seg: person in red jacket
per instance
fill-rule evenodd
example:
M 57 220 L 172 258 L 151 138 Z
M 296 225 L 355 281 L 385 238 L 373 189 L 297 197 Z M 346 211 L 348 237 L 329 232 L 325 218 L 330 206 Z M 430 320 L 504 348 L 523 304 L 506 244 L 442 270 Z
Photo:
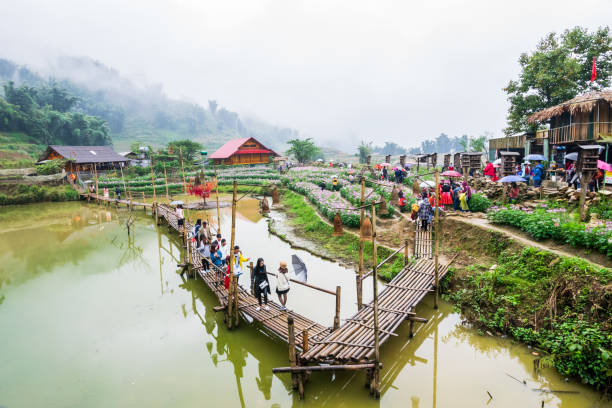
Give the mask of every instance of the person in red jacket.
M 489 161 L 487 161 L 483 173 L 487 178 L 491 178 L 490 179 L 495 177 L 495 169 L 493 165 L 494 164 Z

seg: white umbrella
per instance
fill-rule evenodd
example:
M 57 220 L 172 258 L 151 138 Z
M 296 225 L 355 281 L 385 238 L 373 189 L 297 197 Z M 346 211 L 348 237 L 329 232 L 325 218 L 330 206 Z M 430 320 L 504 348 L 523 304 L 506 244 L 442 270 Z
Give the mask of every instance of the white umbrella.
M 501 158 L 496 159 L 493 163 L 494 164 L 502 165 L 501 164 Z
M 422 188 L 435 187 L 435 182 L 433 181 L 422 181 L 424 182 L 420 183 L 420 187 Z
M 577 152 L 573 152 L 565 155 L 565 159 L 569 160 L 573 160 L 573 161 L 577 160 L 578 156 L 578 154 Z

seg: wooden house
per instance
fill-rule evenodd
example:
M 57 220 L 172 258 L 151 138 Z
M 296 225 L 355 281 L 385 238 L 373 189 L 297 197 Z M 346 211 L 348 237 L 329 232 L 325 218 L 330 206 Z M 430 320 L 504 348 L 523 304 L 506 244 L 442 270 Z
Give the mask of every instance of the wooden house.
M 586 93 L 555 106 L 545 109 L 530 116 L 527 121 L 532 124 L 549 124 L 549 129 L 538 131 L 544 137 L 548 138 L 550 145 L 560 145 L 573 143 L 580 144 L 585 144 L 608 139 L 612 137 L 612 89 Z
M 38 164 L 44 163 L 45 161 L 57 159 L 68 160 L 65 167 L 66 171 L 92 171 L 95 165 L 97 170 L 107 170 L 125 167 L 129 164 L 130 160 L 114 151 L 111 146 L 71 146 L 49 145 L 39 159 Z
M 209 157 L 217 164 L 230 165 L 261 164 L 266 164 L 270 162 L 272 158 L 279 156 L 277 153 L 269 149 L 252 137 L 244 138 L 230 140 Z

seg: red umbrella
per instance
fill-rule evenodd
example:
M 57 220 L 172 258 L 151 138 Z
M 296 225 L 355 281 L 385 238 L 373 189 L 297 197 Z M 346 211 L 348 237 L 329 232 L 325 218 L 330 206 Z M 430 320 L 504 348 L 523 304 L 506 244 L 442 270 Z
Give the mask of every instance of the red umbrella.
M 453 170 L 449 170 L 442 173 L 441 172 L 441 176 L 448 177 L 463 177 L 461 176 L 463 175 L 458 172 Z
M 609 164 L 601 160 L 598 160 L 597 168 L 602 169 L 602 170 L 612 172 L 612 165 Z

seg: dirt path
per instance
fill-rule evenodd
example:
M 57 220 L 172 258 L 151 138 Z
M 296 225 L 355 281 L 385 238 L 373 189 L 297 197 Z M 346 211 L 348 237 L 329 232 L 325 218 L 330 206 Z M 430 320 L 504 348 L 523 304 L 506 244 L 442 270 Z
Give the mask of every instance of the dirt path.
M 551 241 L 535 241 L 525 235 L 522 231 L 490 224 L 487 219 L 479 218 L 472 218 L 457 216 L 447 216 L 446 219 L 451 219 L 455 221 L 462 222 L 500 233 L 516 241 L 522 245 L 527 246 L 534 247 L 554 253 L 560 256 L 571 257 L 577 257 L 581 258 L 597 267 L 604 268 L 612 268 L 612 262 L 605 255 L 594 252 L 588 252 L 582 249 L 576 248 L 570 246 L 557 244 Z

